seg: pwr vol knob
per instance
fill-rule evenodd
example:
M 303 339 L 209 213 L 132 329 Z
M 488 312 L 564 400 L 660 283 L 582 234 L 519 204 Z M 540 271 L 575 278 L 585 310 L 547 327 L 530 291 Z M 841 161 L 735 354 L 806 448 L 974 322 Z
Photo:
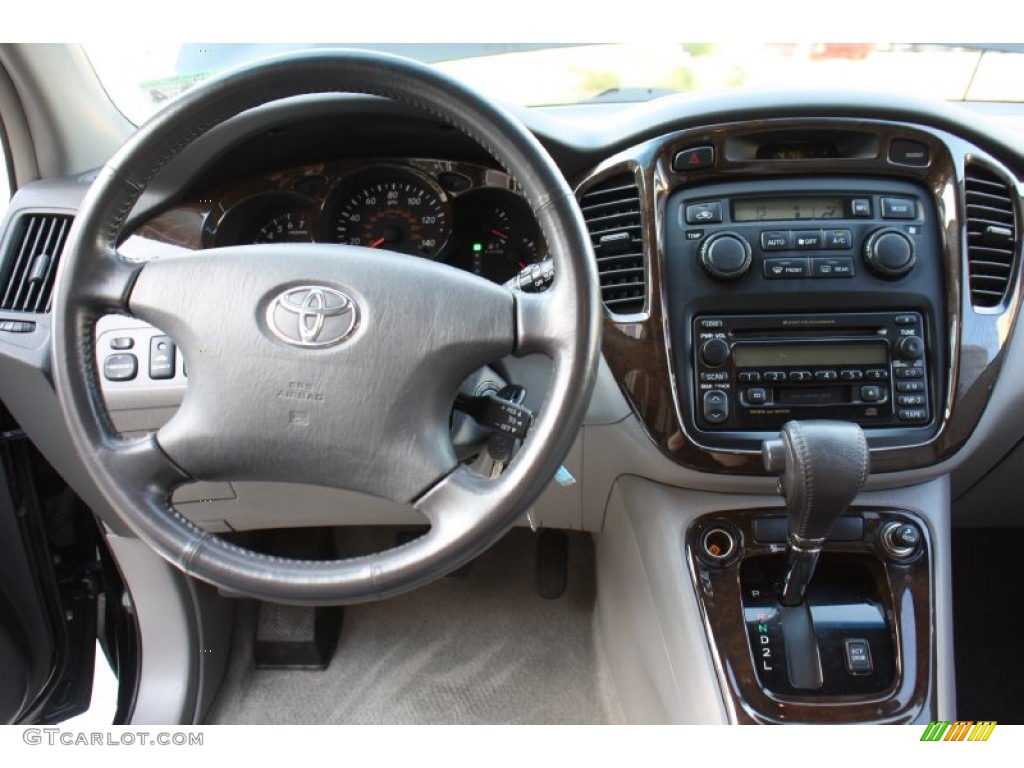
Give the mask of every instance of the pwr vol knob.
M 699 255 L 701 266 L 713 279 L 726 282 L 740 279 L 751 269 L 752 253 L 749 243 L 740 235 L 730 232 L 721 232 L 709 236 L 702 245 Z

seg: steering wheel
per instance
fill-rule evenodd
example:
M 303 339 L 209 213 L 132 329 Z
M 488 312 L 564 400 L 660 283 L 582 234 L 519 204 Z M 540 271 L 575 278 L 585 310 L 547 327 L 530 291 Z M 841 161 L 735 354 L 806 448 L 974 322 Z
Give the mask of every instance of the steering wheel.
M 544 148 L 510 113 L 450 78 L 408 59 L 359 51 L 332 51 L 273 58 L 206 82 L 183 95 L 139 129 L 102 170 L 79 209 L 58 276 L 53 317 L 53 370 L 57 393 L 77 451 L 112 509 L 142 541 L 182 571 L 230 592 L 282 603 L 319 605 L 353 603 L 391 596 L 427 583 L 473 558 L 501 537 L 551 480 L 582 423 L 596 373 L 600 336 L 598 281 L 588 234 L 572 192 Z M 205 132 L 244 111 L 276 100 L 310 93 L 363 93 L 406 102 L 452 125 L 476 141 L 518 180 L 537 218 L 553 259 L 557 278 L 545 294 L 518 294 L 460 270 L 414 257 L 342 245 L 267 245 L 220 248 L 133 264 L 118 253 L 127 216 L 156 173 Z M 413 505 L 431 523 L 428 533 L 402 546 L 364 557 L 326 561 L 290 560 L 247 550 L 199 528 L 175 511 L 170 500 L 175 487 L 191 481 L 262 480 L 339 487 Z M 94 340 L 95 320 L 107 313 L 129 314 L 169 333 L 188 361 L 189 387 L 180 408 L 168 423 L 148 437 L 125 439 L 113 429 L 100 392 Z M 505 356 L 538 352 L 553 361 L 549 390 L 518 455 L 498 478 L 484 478 L 458 462 L 451 443 L 448 418 L 457 390 L 470 373 Z

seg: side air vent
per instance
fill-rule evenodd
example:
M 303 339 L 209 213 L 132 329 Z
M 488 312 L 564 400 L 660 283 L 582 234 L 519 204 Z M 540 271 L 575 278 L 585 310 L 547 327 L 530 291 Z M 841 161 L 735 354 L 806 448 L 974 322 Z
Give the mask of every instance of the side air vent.
M 609 311 L 620 314 L 638 313 L 644 310 L 646 293 L 647 273 L 644 253 L 641 205 L 639 189 L 632 174 L 623 174 L 611 178 L 587 190 L 581 198 L 582 211 L 588 227 L 596 256 L 603 301 Z
M 37 313 L 49 312 L 57 264 L 64 248 L 72 220 L 70 216 L 37 214 L 24 216 L 20 219 L 18 231 L 4 260 L 5 264 L 4 279 L 0 286 L 3 292 L 0 310 Z
M 965 180 L 967 243 L 967 254 L 969 269 L 969 283 L 973 306 L 978 307 L 995 307 L 1006 299 L 1013 273 L 1018 240 L 1013 193 L 1008 183 L 992 172 L 976 163 L 967 165 Z

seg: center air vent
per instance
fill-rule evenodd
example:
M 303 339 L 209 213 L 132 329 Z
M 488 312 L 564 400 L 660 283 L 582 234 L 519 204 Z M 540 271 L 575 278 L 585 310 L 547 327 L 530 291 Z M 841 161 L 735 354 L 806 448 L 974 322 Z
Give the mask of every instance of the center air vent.
M 967 255 L 969 270 L 969 281 L 972 303 L 976 307 L 996 307 L 1006 299 L 1013 274 L 1018 243 L 1016 218 L 1012 191 L 1008 183 L 994 173 L 976 163 L 972 163 L 966 168 L 965 185 L 967 240 Z
M 65 244 L 72 220 L 69 215 L 24 215 L 19 222 L 16 236 L 3 261 L 5 268 L 0 288 L 3 292 L 0 310 L 15 312 L 42 313 L 50 310 L 53 285 L 56 273 L 56 267 Z
M 640 192 L 631 172 L 610 178 L 587 190 L 581 198 L 582 211 L 588 227 L 596 256 L 603 301 L 609 311 L 619 314 L 641 313 L 645 305 L 647 274 L 644 252 Z

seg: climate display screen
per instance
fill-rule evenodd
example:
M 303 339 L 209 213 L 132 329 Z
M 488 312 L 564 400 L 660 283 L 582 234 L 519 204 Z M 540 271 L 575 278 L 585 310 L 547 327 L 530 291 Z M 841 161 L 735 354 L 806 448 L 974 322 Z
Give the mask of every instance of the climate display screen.
M 731 351 L 734 365 L 739 368 L 753 367 L 762 368 L 771 367 L 836 365 L 834 366 L 886 365 L 888 361 L 887 349 L 884 344 L 870 343 L 852 343 L 848 344 L 736 344 Z
M 808 198 L 778 198 L 739 200 L 733 201 L 733 221 L 740 222 L 794 221 L 838 219 L 844 217 L 844 207 L 842 198 L 820 197 Z

